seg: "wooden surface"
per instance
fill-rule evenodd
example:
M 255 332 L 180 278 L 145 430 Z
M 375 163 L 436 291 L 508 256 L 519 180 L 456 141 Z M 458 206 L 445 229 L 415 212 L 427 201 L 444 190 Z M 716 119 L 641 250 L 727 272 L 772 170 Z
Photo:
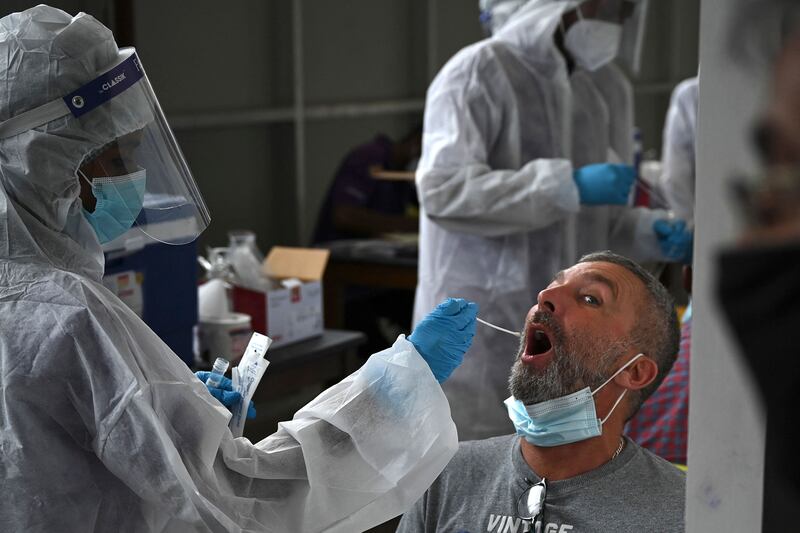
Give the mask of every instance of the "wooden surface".
M 324 307 L 325 327 L 340 328 L 344 326 L 344 304 L 346 287 L 351 286 L 403 289 L 415 290 L 417 283 L 417 269 L 416 260 L 384 258 L 372 261 L 366 260 L 341 260 L 332 258 L 327 267 L 323 283 L 324 297 Z

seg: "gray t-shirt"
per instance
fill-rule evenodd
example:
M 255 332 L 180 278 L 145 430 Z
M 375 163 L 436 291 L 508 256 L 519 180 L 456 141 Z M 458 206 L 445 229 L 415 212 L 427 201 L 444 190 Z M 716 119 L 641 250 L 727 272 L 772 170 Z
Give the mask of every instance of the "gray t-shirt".
M 544 520 L 541 533 L 577 533 L 614 531 L 618 533 L 665 532 L 684 532 L 685 476 L 679 469 L 627 439 L 625 447 L 618 457 L 594 470 L 569 479 L 547 483 Z M 530 531 L 530 525 L 517 518 L 516 502 L 529 485 L 526 479 L 534 483 L 540 480 L 523 459 L 518 438 L 515 434 L 478 441 L 462 442 L 456 455 L 439 477 L 412 509 L 405 514 L 397 531 L 403 533 L 476 533 L 480 532 L 519 533 Z

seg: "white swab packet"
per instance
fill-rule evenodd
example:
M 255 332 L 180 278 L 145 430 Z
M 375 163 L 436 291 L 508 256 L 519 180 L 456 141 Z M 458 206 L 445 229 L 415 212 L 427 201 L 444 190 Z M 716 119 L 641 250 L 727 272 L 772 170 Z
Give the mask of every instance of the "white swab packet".
M 241 401 L 232 411 L 233 415 L 229 423 L 229 427 L 233 436 L 238 437 L 242 436 L 248 408 L 256 389 L 270 362 L 263 358 L 272 342 L 271 338 L 258 333 L 254 333 L 238 366 L 232 369 L 232 388 L 241 394 Z

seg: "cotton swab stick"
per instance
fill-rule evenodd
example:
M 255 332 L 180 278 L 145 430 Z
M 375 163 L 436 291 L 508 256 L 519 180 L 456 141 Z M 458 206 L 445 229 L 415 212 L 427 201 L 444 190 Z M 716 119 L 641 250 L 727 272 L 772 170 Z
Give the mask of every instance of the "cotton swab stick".
M 478 322 L 479 322 L 487 326 L 497 330 L 514 336 L 519 337 L 522 335 L 518 332 L 511 331 L 492 324 L 483 320 L 480 318 L 476 318 Z

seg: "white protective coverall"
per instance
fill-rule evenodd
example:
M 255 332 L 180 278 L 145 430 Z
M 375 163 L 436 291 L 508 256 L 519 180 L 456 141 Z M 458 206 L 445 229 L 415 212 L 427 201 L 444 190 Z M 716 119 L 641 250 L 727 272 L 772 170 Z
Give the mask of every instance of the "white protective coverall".
M 698 78 L 694 77 L 683 81 L 673 90 L 664 128 L 662 156 L 663 160 L 662 182 L 661 186 L 670 209 L 680 218 L 689 221 L 693 221 L 695 190 L 695 157 L 699 87 Z
M 103 144 L 103 114 L 94 112 L 76 120 L 72 115 L 0 141 L 0 493 L 0 532 L 113 532 L 256 531 L 262 532 L 361 531 L 401 513 L 417 500 L 454 454 L 458 443 L 445 396 L 426 363 L 402 335 L 392 347 L 371 357 L 362 368 L 316 398 L 270 436 L 255 444 L 244 438 L 233 439 L 227 427 L 230 416 L 182 362 L 131 310 L 100 284 L 104 259 L 97 237 L 83 215 L 76 172 L 85 156 Z M 80 87 L 118 55 L 111 32 L 85 13 L 73 18 L 59 10 L 41 6 L 0 19 L 0 122 Z M 115 103 L 114 127 L 134 129 L 138 119 Z
M 481 318 L 506 328 L 520 328 L 539 291 L 547 285 L 559 269 L 572 265 L 580 254 L 608 248 L 639 261 L 664 259 L 651 225 L 666 212 L 622 207 L 579 207 L 579 192 L 573 180 L 573 168 L 597 162 L 632 162 L 632 102 L 630 84 L 613 64 L 592 73 L 580 70 L 569 72 L 564 58 L 553 42 L 562 14 L 578 5 L 578 1 L 532 0 L 516 11 L 511 20 L 491 37 L 460 50 L 443 68 L 428 89 L 424 123 L 423 152 L 416 175 L 422 211 L 419 274 L 414 316 L 416 323 L 445 296 L 463 297 L 479 303 Z M 518 339 L 480 326 L 464 362 L 444 385 L 461 441 L 514 432 L 504 407 L 509 370 L 518 349 Z

